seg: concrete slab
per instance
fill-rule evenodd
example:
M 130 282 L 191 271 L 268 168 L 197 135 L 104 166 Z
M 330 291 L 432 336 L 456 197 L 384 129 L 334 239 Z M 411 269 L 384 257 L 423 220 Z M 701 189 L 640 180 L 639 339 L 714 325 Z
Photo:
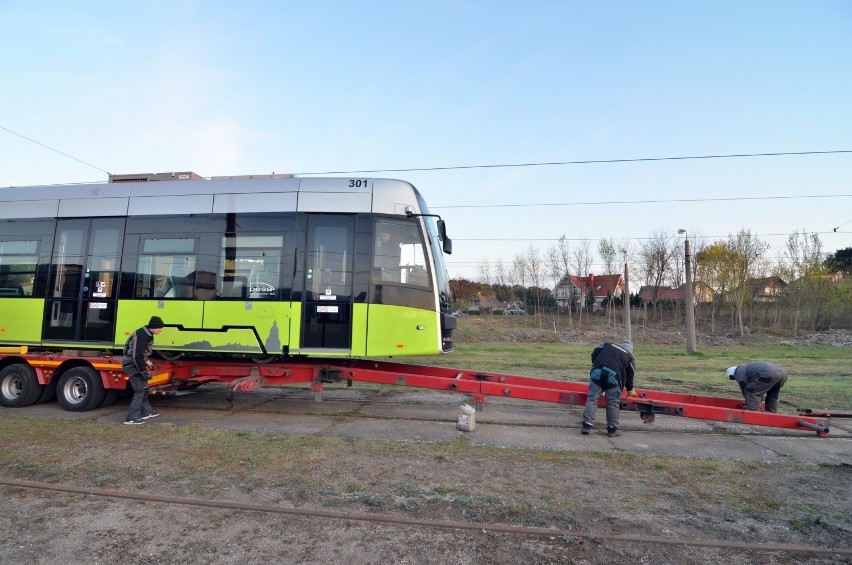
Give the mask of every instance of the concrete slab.
M 852 466 L 852 438 L 777 437 L 758 437 L 751 438 L 752 442 L 774 452 L 780 456 L 798 460 L 803 460 L 821 464 Z
M 852 435 L 849 424 L 832 425 L 831 438 L 818 438 L 816 433 L 658 415 L 652 424 L 643 423 L 637 412 L 623 411 L 620 415 L 621 435 L 612 439 L 605 435 L 604 410 L 599 408 L 595 430 L 588 437 L 579 434 L 583 407 L 548 404 L 499 398 L 488 399 L 484 410 L 476 413 L 476 431 L 463 432 L 456 429 L 460 405 L 469 400 L 467 395 L 435 391 L 371 389 L 356 389 L 336 385 L 323 391 L 322 402 L 315 402 L 313 391 L 306 387 L 267 388 L 236 394 L 234 411 L 228 410 L 224 386 L 204 387 L 190 396 L 154 397 L 151 402 L 162 415 L 146 425 L 173 427 L 196 425 L 208 428 L 267 433 L 305 435 L 328 434 L 349 438 L 426 442 L 453 441 L 465 436 L 472 444 L 501 448 L 588 452 L 619 451 L 656 456 L 702 457 L 746 461 L 779 461 L 794 460 L 833 465 L 852 465 Z M 109 407 L 83 413 L 65 412 L 55 402 L 15 409 L 0 407 L 0 414 L 61 420 L 78 419 L 120 424 L 124 419 L 128 404 L 124 401 Z
M 341 437 L 365 439 L 398 440 L 402 441 L 423 442 L 451 441 L 456 440 L 465 433 L 457 430 L 454 422 L 432 422 L 395 420 L 391 422 L 387 420 L 359 419 L 353 421 L 340 423 L 335 426 L 332 433 Z

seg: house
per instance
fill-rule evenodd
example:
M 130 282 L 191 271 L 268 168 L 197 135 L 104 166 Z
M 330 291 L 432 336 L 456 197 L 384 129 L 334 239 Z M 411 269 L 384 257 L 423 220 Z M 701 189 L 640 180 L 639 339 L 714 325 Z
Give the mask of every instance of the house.
M 602 307 L 609 297 L 620 298 L 623 293 L 623 278 L 621 274 L 605 275 L 596 275 L 592 274 L 582 277 L 569 274 L 563 277 L 553 289 L 552 294 L 559 306 L 565 308 L 572 300 L 577 308 L 585 308 L 590 292 L 593 296 L 594 302 L 593 309 L 596 310 Z
M 684 297 L 686 290 L 686 285 L 685 283 L 677 287 L 647 285 L 640 288 L 639 296 L 642 301 L 651 304 L 658 302 L 684 302 Z M 714 297 L 714 292 L 712 288 L 704 283 L 700 282 L 693 282 L 693 304 L 706 303 L 712 302 Z
M 762 278 L 750 279 L 747 282 L 749 293 L 753 302 L 776 302 L 784 292 L 787 284 L 784 280 L 777 276 L 771 276 Z
M 491 314 L 495 311 L 504 310 L 504 305 L 494 298 L 489 297 L 478 296 L 472 299 L 467 309 L 467 314 Z

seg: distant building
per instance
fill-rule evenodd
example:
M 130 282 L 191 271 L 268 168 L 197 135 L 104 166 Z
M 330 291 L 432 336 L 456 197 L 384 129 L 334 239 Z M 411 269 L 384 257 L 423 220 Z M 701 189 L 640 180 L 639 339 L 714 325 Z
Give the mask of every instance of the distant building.
M 593 294 L 593 309 L 596 310 L 602 307 L 610 297 L 619 299 L 622 295 L 624 287 L 622 274 L 604 275 L 598 275 L 590 274 L 584 277 L 569 275 L 564 276 L 554 288 L 552 294 L 561 308 L 565 308 L 573 301 L 575 308 L 586 308 L 589 294 Z
M 645 285 L 641 287 L 638 294 L 640 299 L 644 302 L 650 304 L 654 304 L 660 302 L 683 303 L 685 299 L 686 283 L 677 287 Z M 701 282 L 693 282 L 693 300 L 695 304 L 712 302 L 714 297 L 713 289 L 707 285 Z

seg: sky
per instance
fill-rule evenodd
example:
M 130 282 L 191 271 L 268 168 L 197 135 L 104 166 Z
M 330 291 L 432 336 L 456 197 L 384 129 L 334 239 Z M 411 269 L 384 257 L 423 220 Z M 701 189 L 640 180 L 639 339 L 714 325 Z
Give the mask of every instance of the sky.
M 206 176 L 282 173 L 400 178 L 416 185 L 433 211 L 445 219 L 455 252 L 447 258 L 450 277 L 480 280 L 483 265 L 510 267 L 515 257 L 534 251 L 545 255 L 563 235 L 572 247 L 587 239 L 593 252 L 604 237 L 634 251 L 656 233 L 676 239 L 681 228 L 696 245 L 721 240 L 745 228 L 768 244 L 776 261 L 791 232 L 817 233 L 826 253 L 852 246 L 852 4 L 849 0 L 767 1 L 458 1 L 88 1 L 0 0 L 0 187 L 106 181 L 108 174 L 190 171 Z M 811 153 L 807 154 L 718 158 L 704 156 Z M 596 257 L 591 272 L 603 272 Z

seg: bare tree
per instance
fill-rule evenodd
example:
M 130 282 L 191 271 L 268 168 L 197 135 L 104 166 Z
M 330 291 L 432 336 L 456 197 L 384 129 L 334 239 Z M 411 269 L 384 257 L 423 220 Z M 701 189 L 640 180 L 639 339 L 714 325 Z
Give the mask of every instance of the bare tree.
M 552 247 L 549 255 L 554 273 L 554 278 L 557 279 L 557 284 L 561 281 L 564 276 L 567 281 L 568 299 L 566 303 L 569 320 L 569 325 L 573 327 L 572 303 L 573 299 L 571 292 L 570 280 L 568 280 L 570 273 L 570 264 L 571 250 L 567 238 L 564 234 L 559 237 L 556 247 Z
M 535 246 L 531 244 L 527 250 L 525 261 L 531 285 L 533 289 L 533 295 L 536 318 L 541 325 L 541 311 L 542 301 L 541 290 L 543 282 L 544 271 L 544 263 L 539 250 Z
M 526 309 L 526 282 L 528 278 L 529 272 L 525 254 L 521 253 L 518 253 L 513 260 L 512 271 L 514 273 L 522 292 L 521 300 Z
M 484 284 L 488 285 L 492 283 L 491 267 L 487 259 L 483 259 L 479 265 L 479 274 L 480 282 Z
M 674 249 L 671 238 L 664 229 L 660 228 L 654 232 L 650 238 L 642 244 L 640 253 L 646 284 L 652 287 L 652 300 L 654 304 L 654 310 L 657 314 L 657 319 L 661 318 L 661 310 L 658 299 L 659 291 L 669 271 Z M 643 304 L 647 309 L 647 301 L 643 300 Z
M 588 276 L 590 267 L 592 262 L 591 247 L 590 241 L 586 238 L 582 238 L 572 250 L 572 265 L 575 269 L 578 277 Z M 580 296 L 578 302 L 578 309 L 579 323 L 582 324 L 582 317 L 586 302 L 586 296 Z
M 607 239 L 603 238 L 599 241 L 598 252 L 604 266 L 604 275 L 613 275 L 616 270 L 616 257 L 618 253 L 618 248 L 612 238 Z M 613 302 L 614 298 L 614 289 L 610 288 L 607 297 L 608 302 L 607 307 L 607 319 L 610 327 L 614 320 Z
M 507 282 L 507 274 L 506 269 L 503 263 L 502 259 L 498 259 L 496 264 L 495 271 L 495 283 L 500 286 L 506 286 Z

